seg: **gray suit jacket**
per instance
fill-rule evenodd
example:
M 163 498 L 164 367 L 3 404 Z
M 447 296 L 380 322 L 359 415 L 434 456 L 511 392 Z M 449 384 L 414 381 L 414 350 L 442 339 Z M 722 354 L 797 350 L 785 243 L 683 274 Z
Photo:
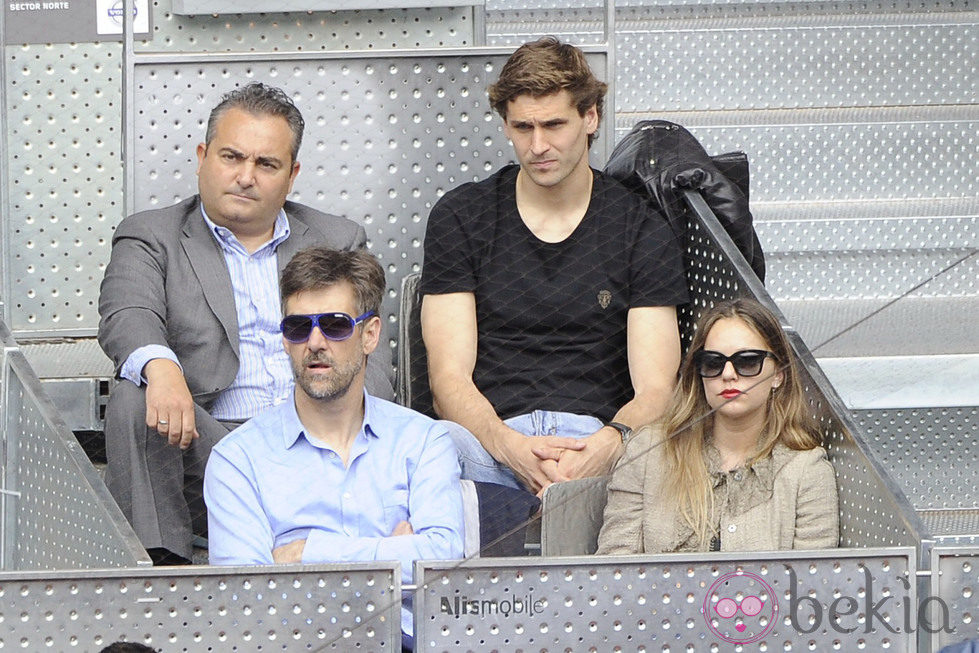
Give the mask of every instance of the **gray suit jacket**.
M 118 371 L 130 354 L 138 348 L 152 343 L 167 346 L 177 355 L 195 402 L 208 410 L 218 395 L 232 383 L 239 368 L 239 342 L 237 317 L 230 276 L 221 249 L 201 217 L 199 197 L 195 196 L 173 206 L 139 213 L 122 220 L 114 234 L 110 259 L 101 287 L 99 302 L 100 321 L 98 341 Z M 284 207 L 290 226 L 290 236 L 277 247 L 279 273 L 295 253 L 309 246 L 322 245 L 349 250 L 365 246 L 365 229 L 349 220 L 328 214 L 288 201 Z M 383 343 L 368 361 L 366 385 L 369 393 L 389 399 L 393 397 L 391 355 Z

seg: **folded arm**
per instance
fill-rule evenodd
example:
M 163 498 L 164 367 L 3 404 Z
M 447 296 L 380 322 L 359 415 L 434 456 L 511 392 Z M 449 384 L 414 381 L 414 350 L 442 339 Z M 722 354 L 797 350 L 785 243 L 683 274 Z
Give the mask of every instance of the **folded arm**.
M 418 463 L 409 481 L 408 502 L 408 527 L 398 524 L 390 534 L 367 536 L 342 533 L 314 525 L 305 525 L 283 533 L 275 533 L 257 488 L 242 466 L 233 464 L 219 449 L 213 451 L 208 462 L 205 480 L 205 499 L 208 509 L 210 564 L 227 565 L 271 564 L 289 561 L 308 563 L 397 560 L 401 563 L 403 579 L 409 583 L 414 561 L 420 559 L 452 559 L 462 557 L 463 521 L 458 462 L 450 437 L 442 428 L 433 427 Z
M 389 536 L 351 536 L 314 528 L 309 533 L 302 556 L 303 563 L 336 561 L 397 560 L 401 563 L 403 582 L 411 582 L 414 560 L 444 560 L 461 558 L 463 554 L 463 512 L 457 455 L 450 437 L 444 427 L 440 425 L 432 428 L 427 437 L 427 442 L 409 479 L 408 504 L 408 528 L 399 523 Z

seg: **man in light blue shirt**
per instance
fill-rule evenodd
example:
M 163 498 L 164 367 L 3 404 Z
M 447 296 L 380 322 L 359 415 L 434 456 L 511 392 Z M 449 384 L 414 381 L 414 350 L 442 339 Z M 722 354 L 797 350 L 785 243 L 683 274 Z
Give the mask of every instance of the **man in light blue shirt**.
M 99 300 L 99 342 L 115 365 L 120 381 L 113 389 L 106 410 L 107 486 L 156 564 L 189 563 L 194 533 L 203 534 L 207 525 L 200 493 L 204 467 L 212 446 L 236 426 L 266 408 L 290 400 L 293 380 L 289 360 L 281 346 L 278 273 L 298 250 L 319 244 L 347 250 L 365 247 L 365 230 L 354 222 L 285 200 L 301 167 L 297 158 L 305 124 L 299 111 L 285 92 L 254 82 L 228 93 L 210 114 L 205 140 L 197 149 L 199 194 L 171 207 L 145 211 L 126 218 L 117 226 Z M 392 397 L 390 351 L 381 347 L 368 366 L 368 389 L 382 397 Z
M 283 346 L 290 359 L 296 382 L 292 400 L 266 410 L 234 431 L 214 447 L 206 468 L 204 491 L 208 510 L 210 563 L 224 565 L 399 560 L 404 582 L 410 582 L 415 559 L 459 559 L 463 553 L 463 514 L 457 455 L 445 426 L 425 416 L 364 392 L 366 358 L 378 345 L 381 327 L 378 312 L 384 288 L 384 274 L 378 262 L 367 252 L 311 248 L 298 253 L 284 269 L 281 281 Z M 412 631 L 410 607 L 402 607 L 402 631 L 410 638 Z

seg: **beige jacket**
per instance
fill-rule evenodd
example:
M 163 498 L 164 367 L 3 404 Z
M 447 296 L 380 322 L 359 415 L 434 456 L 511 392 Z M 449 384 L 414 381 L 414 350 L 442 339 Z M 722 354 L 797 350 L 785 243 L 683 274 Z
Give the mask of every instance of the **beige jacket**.
M 708 464 L 714 484 L 715 522 L 720 524 L 721 551 L 756 551 L 831 548 L 839 545 L 839 513 L 835 473 L 822 447 L 806 451 L 794 451 L 778 443 L 770 456 L 747 469 L 719 471 L 719 456 L 713 447 L 708 448 Z M 701 550 L 692 529 L 683 523 L 675 507 L 666 500 L 662 483 L 665 472 L 661 446 L 661 429 L 648 427 L 638 432 L 629 442 L 611 477 L 597 554 L 652 553 Z

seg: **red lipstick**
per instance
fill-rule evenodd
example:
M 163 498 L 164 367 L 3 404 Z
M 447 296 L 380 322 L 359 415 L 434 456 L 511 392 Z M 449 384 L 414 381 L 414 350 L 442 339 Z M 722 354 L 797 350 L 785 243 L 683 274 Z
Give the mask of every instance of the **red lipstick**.
M 732 399 L 742 394 L 740 390 L 734 389 L 726 389 L 719 394 L 726 399 Z

